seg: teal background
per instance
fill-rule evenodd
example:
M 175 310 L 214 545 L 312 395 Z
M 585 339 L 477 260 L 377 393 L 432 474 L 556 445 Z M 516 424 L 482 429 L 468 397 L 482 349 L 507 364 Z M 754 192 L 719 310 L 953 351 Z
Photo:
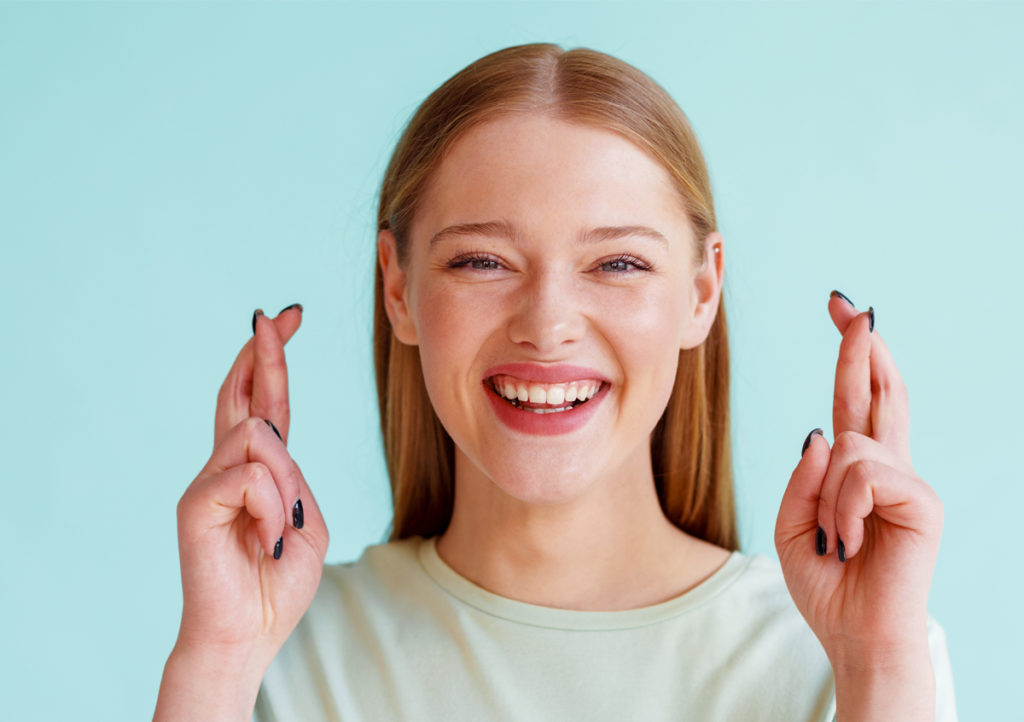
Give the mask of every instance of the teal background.
M 734 442 L 744 549 L 773 555 L 772 531 L 779 498 L 810 428 L 831 425 L 831 389 L 838 339 L 825 310 L 829 290 L 839 288 L 865 309 L 869 304 L 910 388 L 914 465 L 946 503 L 946 525 L 929 606 L 947 631 L 962 720 L 1022 718 L 1010 700 L 1021 670 L 1019 514 L 1024 499 L 1017 457 L 1021 410 L 1019 280 L 1022 269 L 1021 169 L 1024 164 L 1024 7 L 1018 4 L 716 3 L 416 3 L 353 4 L 1 4 L 0 23 L 0 475 L 3 481 L 0 718 L 137 720 L 151 716 L 164 660 L 174 641 L 180 612 L 175 503 L 210 454 L 216 391 L 250 329 L 251 311 L 304 303 L 304 324 L 288 347 L 294 422 L 290 447 L 319 499 L 333 536 L 327 561 L 350 560 L 384 535 L 390 514 L 372 380 L 369 336 L 376 188 L 401 127 L 428 92 L 471 61 L 503 46 L 540 40 L 607 51 L 641 68 L 667 88 L 691 119 L 707 156 L 727 251 L 726 295 L 734 356 Z

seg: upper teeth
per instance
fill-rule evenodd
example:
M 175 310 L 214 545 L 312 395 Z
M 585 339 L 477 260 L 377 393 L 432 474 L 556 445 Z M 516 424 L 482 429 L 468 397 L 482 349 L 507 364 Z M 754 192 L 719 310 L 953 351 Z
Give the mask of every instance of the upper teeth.
M 602 382 L 598 380 L 577 380 L 563 383 L 549 384 L 527 381 L 504 375 L 500 375 L 491 378 L 494 389 L 507 399 L 534 404 L 551 404 L 556 405 L 588 400 L 594 396 L 599 389 Z

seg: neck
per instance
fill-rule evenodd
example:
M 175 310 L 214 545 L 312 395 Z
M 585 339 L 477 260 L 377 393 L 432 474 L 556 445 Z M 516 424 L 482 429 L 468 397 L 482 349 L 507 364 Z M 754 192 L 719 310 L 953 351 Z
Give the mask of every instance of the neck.
M 565 609 L 612 611 L 653 605 L 678 596 L 707 578 L 726 561 L 728 551 L 689 536 L 673 525 L 664 515 L 657 498 L 649 457 L 645 451 L 646 464 L 616 470 L 591 484 L 581 493 L 562 503 L 532 503 L 510 496 L 457 451 L 455 503 L 451 523 L 436 546 L 442 559 L 459 574 L 491 592 L 518 601 Z

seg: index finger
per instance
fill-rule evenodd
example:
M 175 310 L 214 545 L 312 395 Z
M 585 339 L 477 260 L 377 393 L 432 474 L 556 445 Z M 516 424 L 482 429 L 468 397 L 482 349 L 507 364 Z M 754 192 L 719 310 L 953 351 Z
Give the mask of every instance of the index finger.
M 254 382 L 255 354 L 255 335 L 241 349 L 219 390 L 215 418 L 215 446 L 226 432 L 246 418 L 257 414 L 250 413 Z M 295 333 L 302 321 L 302 307 L 297 303 L 282 310 L 271 324 L 276 330 L 282 344 L 286 343 Z M 254 314 L 254 322 L 259 319 Z
M 837 370 L 833 417 L 835 436 L 846 429 L 870 436 L 895 452 L 909 464 L 909 412 L 906 388 L 891 353 L 880 334 L 874 327 L 874 308 L 861 315 L 846 297 L 834 291 L 829 303 L 829 311 L 834 323 L 843 336 Z M 844 362 L 844 346 L 848 356 Z M 858 315 L 863 319 L 857 323 Z

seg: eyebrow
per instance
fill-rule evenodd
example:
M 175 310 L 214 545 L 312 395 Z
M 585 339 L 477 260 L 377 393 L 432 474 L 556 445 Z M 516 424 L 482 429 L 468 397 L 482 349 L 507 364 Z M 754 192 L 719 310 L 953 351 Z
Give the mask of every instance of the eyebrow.
M 522 234 L 513 224 L 503 220 L 469 223 L 450 225 L 437 232 L 430 240 L 429 247 L 433 248 L 437 243 L 450 237 L 477 236 L 504 238 L 516 244 L 522 242 Z M 581 244 L 594 243 L 628 237 L 639 237 L 655 241 L 667 247 L 669 243 L 667 238 L 654 228 L 641 225 L 626 225 L 624 226 L 605 226 L 589 229 L 580 233 L 576 241 Z

